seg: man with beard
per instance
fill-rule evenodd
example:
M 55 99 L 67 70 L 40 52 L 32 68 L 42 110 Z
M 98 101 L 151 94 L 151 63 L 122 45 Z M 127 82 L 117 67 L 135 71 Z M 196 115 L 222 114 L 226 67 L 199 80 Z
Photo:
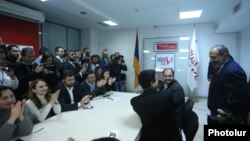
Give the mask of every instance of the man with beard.
M 163 70 L 163 80 L 164 82 L 160 85 L 159 89 L 164 91 L 163 93 L 167 92 L 171 93 L 174 102 L 176 118 L 177 122 L 177 124 L 180 128 L 181 119 L 181 116 L 183 112 L 183 110 L 182 106 L 185 102 L 185 96 L 184 91 L 182 87 L 177 80 L 174 79 L 174 70 L 170 68 L 167 68 Z
M 85 77 L 86 68 L 81 68 L 81 67 L 78 63 L 74 62 L 76 61 L 76 56 L 74 51 L 70 50 L 66 53 L 67 57 L 67 62 L 64 62 L 62 65 L 62 71 L 66 70 L 70 70 L 74 72 L 75 78 L 79 83 L 84 80 L 86 76 Z
M 242 123 L 246 123 L 247 116 L 249 112 L 249 96 L 247 84 L 247 79 L 245 71 L 244 71 L 238 63 L 237 64 L 229 53 L 228 48 L 223 45 L 216 45 L 211 48 L 209 53 L 210 61 L 212 64 L 214 69 L 212 74 L 211 81 L 209 86 L 208 101 L 208 107 L 210 111 L 212 116 L 222 115 L 227 112 L 230 112 L 230 104 L 228 101 L 227 95 L 223 92 L 223 86 L 226 84 L 231 84 L 236 87 L 239 91 L 238 95 L 240 103 L 239 108 L 240 106 L 240 119 Z M 211 124 L 209 123 L 209 118 L 208 120 L 208 124 Z
M 21 57 L 20 54 L 20 50 L 18 46 L 16 45 L 8 45 L 7 48 L 7 60 L 8 64 L 10 64 L 14 66 L 15 68 L 20 62 Z
M 85 105 L 84 104 L 89 102 L 89 99 L 92 97 L 89 95 L 87 95 L 83 97 L 84 94 L 79 92 L 79 84 L 76 80 L 75 82 L 74 73 L 71 71 L 69 70 L 65 70 L 62 75 L 62 79 L 58 84 L 57 86 L 60 91 L 60 93 L 58 99 L 58 100 L 61 105 L 62 110 L 63 112 L 66 111 L 76 110 L 81 107 Z

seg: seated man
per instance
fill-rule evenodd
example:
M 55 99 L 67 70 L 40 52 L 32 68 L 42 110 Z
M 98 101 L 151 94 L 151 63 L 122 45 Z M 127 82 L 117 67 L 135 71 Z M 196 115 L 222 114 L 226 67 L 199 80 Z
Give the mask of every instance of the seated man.
M 12 138 L 20 136 L 25 136 L 31 133 L 33 128 L 33 125 L 30 119 L 28 118 L 27 113 L 25 109 L 25 100 L 19 101 L 15 104 L 15 97 L 13 92 L 11 88 L 6 86 L 0 86 L 0 133 L 1 141 L 10 141 L 11 139 Z
M 141 120 L 142 124 L 142 134 L 140 140 L 141 141 L 180 141 L 181 139 L 176 123 L 175 118 L 174 109 L 174 105 L 171 93 L 159 94 L 158 93 L 156 89 L 157 89 L 158 85 L 158 80 L 156 79 L 155 72 L 154 70 L 145 70 L 140 73 L 139 78 L 139 83 L 144 90 L 141 95 L 138 96 L 131 99 L 131 106 L 132 104 L 134 110 L 139 116 Z
M 170 68 L 167 68 L 163 70 L 163 80 L 164 82 L 160 85 L 159 89 L 165 91 L 170 91 L 166 93 L 171 93 L 174 103 L 176 118 L 178 127 L 180 128 L 181 118 L 183 111 L 183 105 L 185 102 L 185 96 L 184 91 L 182 87 L 177 80 L 174 79 L 174 70 Z
M 92 97 L 89 95 L 85 95 L 84 98 L 82 93 L 79 93 L 79 89 L 78 85 L 79 85 L 77 81 L 75 81 L 74 73 L 73 72 L 69 70 L 66 70 L 63 72 L 62 79 L 58 84 L 58 89 L 60 89 L 60 93 L 58 99 L 58 100 L 61 105 L 62 111 L 65 111 L 76 110 L 80 107 L 84 106 L 84 104 L 89 102 L 89 99 Z
M 107 82 L 107 80 L 101 80 L 97 82 L 96 81 L 96 77 L 94 72 L 93 71 L 89 71 L 85 80 L 86 81 L 81 82 L 79 86 L 79 90 L 81 94 L 87 95 L 91 95 L 93 97 L 100 95 L 103 95 L 105 92 L 105 88 L 103 87 Z

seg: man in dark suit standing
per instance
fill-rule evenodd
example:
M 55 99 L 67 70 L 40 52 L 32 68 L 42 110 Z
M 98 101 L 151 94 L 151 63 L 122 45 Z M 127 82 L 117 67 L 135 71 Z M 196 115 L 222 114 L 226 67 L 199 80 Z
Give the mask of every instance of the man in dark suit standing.
M 227 97 L 223 92 L 223 86 L 228 83 L 231 84 L 236 87 L 239 91 L 238 95 L 240 103 L 240 120 L 244 123 L 246 122 L 247 116 L 249 112 L 249 95 L 247 85 L 247 79 L 245 71 L 244 71 L 238 63 L 237 64 L 229 53 L 228 48 L 227 48 L 223 45 L 215 45 L 215 46 L 211 48 L 209 54 L 211 64 L 212 63 L 214 70 L 211 80 L 209 88 L 208 101 L 208 107 L 210 111 L 212 116 L 215 116 L 219 114 L 223 114 L 226 112 L 230 112 L 230 104 L 228 101 Z
M 168 93 L 162 94 L 157 92 L 158 82 L 155 75 L 155 71 L 153 70 L 145 70 L 140 73 L 139 78 L 139 83 L 144 90 L 141 95 L 138 96 L 131 99 L 131 106 L 132 104 L 134 110 L 139 116 L 141 120 L 142 124 L 142 134 L 140 140 L 141 141 L 179 141 L 181 140 L 176 123 L 175 118 L 174 109 L 174 105 L 172 97 L 170 93 Z
M 81 68 L 81 66 L 75 62 L 76 58 L 75 52 L 73 50 L 70 50 L 66 53 L 67 59 L 68 60 L 61 65 L 62 70 L 62 74 L 64 70 L 72 70 L 70 71 L 74 72 L 75 79 L 80 83 L 80 81 L 81 83 L 83 79 L 84 81 L 85 76 L 86 68 Z
M 76 110 L 80 107 L 84 106 L 84 104 L 88 103 L 91 96 L 89 95 L 87 95 L 83 97 L 83 94 L 79 93 L 79 89 L 78 85 L 80 84 L 76 81 L 75 82 L 74 74 L 73 72 L 69 70 L 66 70 L 63 72 L 62 79 L 58 84 L 58 89 L 60 89 L 60 93 L 58 99 L 61 105 L 62 109 L 62 111 L 67 111 Z

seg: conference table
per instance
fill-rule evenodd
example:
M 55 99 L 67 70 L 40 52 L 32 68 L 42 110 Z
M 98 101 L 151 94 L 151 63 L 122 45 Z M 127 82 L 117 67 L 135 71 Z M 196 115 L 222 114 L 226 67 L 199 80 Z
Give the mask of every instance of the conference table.
M 130 141 L 139 140 L 140 133 L 141 123 L 139 116 L 134 112 L 129 100 L 139 94 L 132 93 L 118 92 L 113 92 L 113 95 L 106 97 L 100 96 L 93 98 L 90 102 L 94 109 L 87 109 L 79 108 L 78 110 L 66 112 L 62 112 L 61 114 L 54 116 L 44 121 L 34 125 L 33 132 L 29 136 L 21 137 L 22 140 L 29 141 L 67 141 L 70 137 L 77 141 L 91 141 L 91 140 L 103 137 L 107 137 L 111 134 L 121 141 Z

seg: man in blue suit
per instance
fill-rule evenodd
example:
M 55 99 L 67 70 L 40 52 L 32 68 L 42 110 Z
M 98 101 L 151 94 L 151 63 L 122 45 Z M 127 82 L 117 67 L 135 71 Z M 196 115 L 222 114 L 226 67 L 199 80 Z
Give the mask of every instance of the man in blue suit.
M 249 102 L 250 104 L 248 90 L 246 73 L 245 72 L 238 63 L 237 64 L 229 53 L 228 48 L 223 45 L 215 45 L 215 46 L 211 48 L 209 53 L 210 61 L 212 64 L 214 69 L 213 70 L 212 76 L 209 88 L 208 101 L 208 107 L 210 111 L 212 116 L 223 115 L 227 112 L 231 112 L 229 100 L 227 94 L 225 94 L 224 89 L 223 90 L 225 84 L 231 84 L 236 87 L 239 91 L 237 96 L 239 101 L 239 120 L 243 123 L 245 123 L 249 112 Z

